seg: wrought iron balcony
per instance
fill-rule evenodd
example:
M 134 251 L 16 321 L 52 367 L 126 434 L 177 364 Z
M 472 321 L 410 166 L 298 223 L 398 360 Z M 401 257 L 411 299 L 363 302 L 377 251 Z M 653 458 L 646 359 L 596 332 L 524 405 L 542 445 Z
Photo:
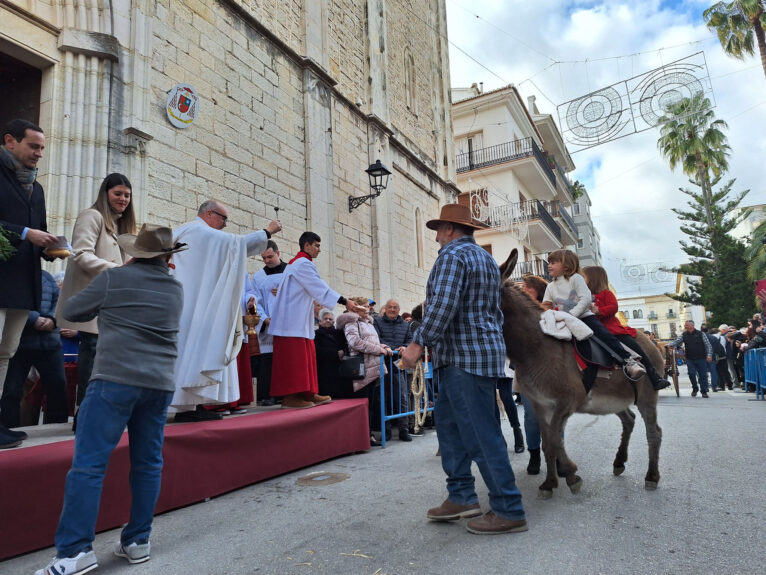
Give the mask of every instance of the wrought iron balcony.
M 565 223 L 569 228 L 573 237 L 577 238 L 578 234 L 577 231 L 577 227 L 574 221 L 567 211 L 562 207 L 560 201 L 553 201 L 548 204 L 550 209 L 551 214 L 555 217 L 560 217 Z
M 491 146 L 456 155 L 456 172 L 460 173 L 528 157 L 534 156 L 553 186 L 555 186 L 555 174 L 546 157 L 531 137 Z
M 540 219 L 559 241 L 561 241 L 561 229 L 559 225 L 542 202 L 538 200 L 530 201 L 521 202 L 523 211 L 527 216 L 529 220 Z
M 658 316 L 656 312 L 649 312 L 648 316 L 647 314 L 647 319 L 652 320 L 657 320 L 658 318 Z
M 511 278 L 514 281 L 520 281 L 525 275 L 535 275 L 543 278 L 551 282 L 552 279 L 548 271 L 548 262 L 544 260 L 534 260 L 532 261 L 518 263 Z
M 556 162 L 555 158 L 552 158 L 553 163 L 562 183 L 564 188 L 569 195 L 573 203 L 574 201 L 574 190 L 572 185 L 568 177 L 562 167 Z
M 666 318 L 669 319 L 675 319 L 679 316 L 674 312 L 671 311 L 666 314 Z

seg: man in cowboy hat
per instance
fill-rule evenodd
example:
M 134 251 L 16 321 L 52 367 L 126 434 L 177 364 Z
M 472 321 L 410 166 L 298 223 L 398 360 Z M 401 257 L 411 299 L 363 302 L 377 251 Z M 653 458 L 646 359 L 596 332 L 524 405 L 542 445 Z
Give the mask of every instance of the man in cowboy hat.
M 528 530 L 524 511 L 495 409 L 496 382 L 499 377 L 504 377 L 505 347 L 502 335 L 503 316 L 500 309 L 500 271 L 490 254 L 477 245 L 473 237 L 474 230 L 485 227 L 472 221 L 469 208 L 456 204 L 442 206 L 440 217 L 427 222 L 426 226 L 437 232 L 436 240 L 442 247 L 429 275 L 423 320 L 402 356 L 402 368 L 414 367 L 427 345 L 431 349 L 439 390 L 435 408 L 442 465 L 447 477 L 448 498 L 440 505 L 427 511 L 428 520 L 449 521 L 481 515 L 467 522 L 467 531 L 478 534 L 510 533 Z M 476 462 L 489 492 L 490 511 L 482 515 L 471 470 L 471 460 Z
M 62 314 L 69 321 L 88 321 L 98 316 L 99 337 L 95 362 L 85 397 L 80 407 L 72 467 L 67 476 L 63 509 L 55 536 L 56 556 L 46 568 L 37 571 L 36 575 L 87 573 L 98 566 L 92 547 L 104 475 L 109 458 L 127 426 L 129 435 L 131 468 L 130 483 L 132 497 L 130 520 L 124 528 L 113 552 L 133 564 L 149 560 L 149 538 L 155 505 L 159 494 L 163 461 L 162 448 L 167 412 L 174 390 L 173 373 L 177 352 L 177 337 L 183 300 L 182 284 L 169 275 L 169 262 L 173 254 L 186 249 L 183 244 L 174 244 L 172 229 L 145 223 L 137 236 L 125 234 L 118 237 L 119 246 L 134 259 L 124 266 L 108 269 L 96 277 L 87 288 L 67 301 Z

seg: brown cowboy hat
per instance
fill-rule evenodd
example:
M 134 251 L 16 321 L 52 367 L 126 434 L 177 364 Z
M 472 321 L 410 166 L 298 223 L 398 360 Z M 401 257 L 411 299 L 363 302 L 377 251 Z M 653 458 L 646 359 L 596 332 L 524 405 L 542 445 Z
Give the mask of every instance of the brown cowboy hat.
M 173 243 L 173 234 L 171 228 L 159 225 L 144 223 L 141 228 L 138 235 L 128 234 L 122 234 L 117 239 L 119 246 L 127 253 L 133 257 L 138 258 L 152 258 L 175 253 L 189 248 L 184 243 Z
M 425 225 L 432 230 L 437 230 L 440 223 L 444 222 L 458 224 L 475 229 L 486 229 L 487 226 L 474 220 L 471 216 L 470 209 L 466 206 L 458 204 L 447 204 L 441 207 L 440 218 L 429 220 Z

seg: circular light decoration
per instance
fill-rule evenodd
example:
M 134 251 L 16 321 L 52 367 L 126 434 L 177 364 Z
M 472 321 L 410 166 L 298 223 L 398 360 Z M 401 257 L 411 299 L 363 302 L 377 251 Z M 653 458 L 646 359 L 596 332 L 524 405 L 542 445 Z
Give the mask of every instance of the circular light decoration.
M 645 277 L 646 273 L 644 265 L 638 264 L 640 265 L 622 266 L 622 276 L 624 281 L 628 283 L 638 283 L 642 281 Z
M 167 100 L 166 109 L 167 116 L 171 124 L 178 128 L 188 128 L 196 118 L 199 112 L 199 99 L 198 92 L 189 84 L 178 84 L 170 90 Z
M 608 87 L 570 102 L 566 111 L 566 128 L 580 145 L 594 145 L 604 140 L 615 137 L 626 124 L 622 98 L 616 89 Z
M 657 74 L 651 75 L 641 83 L 645 86 L 641 92 L 639 106 L 641 117 L 650 126 L 658 125 L 661 117 L 665 116 L 669 107 L 684 98 L 689 98 L 698 92 L 704 91 L 702 84 L 691 72 L 681 67 L 676 68 L 668 67 L 661 70 L 661 75 Z

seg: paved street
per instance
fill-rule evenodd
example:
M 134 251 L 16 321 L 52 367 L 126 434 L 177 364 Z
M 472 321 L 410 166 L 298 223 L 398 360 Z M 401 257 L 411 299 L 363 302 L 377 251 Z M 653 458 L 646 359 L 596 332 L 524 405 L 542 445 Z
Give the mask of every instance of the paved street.
M 330 461 L 155 518 L 151 562 L 132 566 L 110 554 L 119 530 L 99 534 L 94 545 L 101 563 L 97 573 L 144 575 L 203 574 L 476 574 L 513 573 L 536 574 L 763 574 L 763 552 L 766 536 L 764 501 L 766 402 L 753 401 L 754 395 L 739 391 L 711 393 L 709 399 L 692 398 L 686 380 L 679 399 L 672 390 L 661 391 L 660 420 L 664 435 L 660 463 L 662 478 L 657 492 L 643 490 L 647 453 L 643 422 L 638 418 L 626 471 L 621 477 L 613 477 L 611 464 L 619 439 L 620 425 L 617 417 L 574 416 L 566 430 L 569 454 L 579 465 L 584 484 L 578 496 L 561 487 L 548 502 L 535 499 L 541 478 L 526 475 L 527 453 L 510 456 L 524 499 L 530 529 L 527 533 L 481 537 L 467 533 L 461 523 L 441 524 L 426 521 L 425 510 L 441 502 L 446 493 L 433 431 L 407 445 L 394 440 L 386 448 Z M 51 559 L 53 548 L 0 563 L 2 575 L 31 574 Z M 316 471 L 347 473 L 351 477 L 333 485 L 300 486 L 296 479 Z M 476 481 L 483 507 L 487 504 L 486 490 L 481 480 Z M 512 434 L 505 420 L 502 427 L 512 446 Z

